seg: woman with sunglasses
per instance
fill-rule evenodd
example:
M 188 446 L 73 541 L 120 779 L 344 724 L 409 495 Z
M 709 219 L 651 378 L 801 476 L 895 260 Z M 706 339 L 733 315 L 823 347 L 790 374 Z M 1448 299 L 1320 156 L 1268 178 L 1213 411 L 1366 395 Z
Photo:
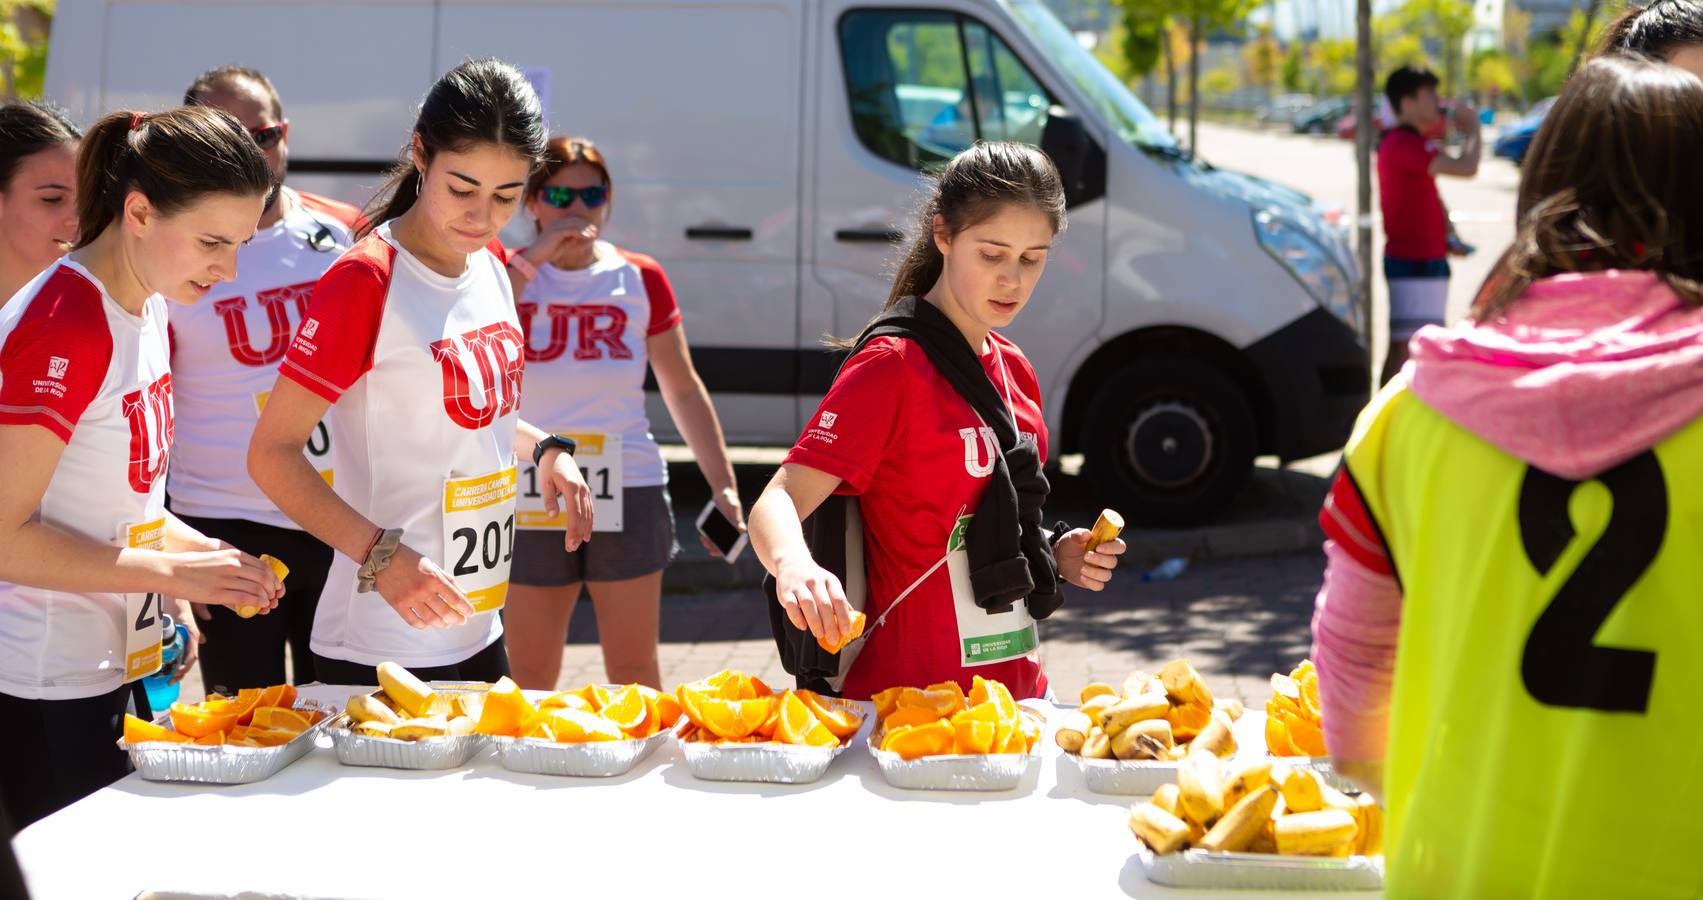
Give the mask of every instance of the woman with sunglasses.
M 75 155 L 81 133 L 60 109 L 38 101 L 0 104 L 0 304 L 67 251 L 76 238 Z
M 232 610 L 198 605 L 203 680 L 208 690 L 232 695 L 240 688 L 284 683 L 287 645 L 296 684 L 316 681 L 310 642 L 314 612 L 332 560 L 332 550 L 281 513 L 246 474 L 244 452 L 316 281 L 351 243 L 358 210 L 345 204 L 283 186 L 262 216 L 255 236 L 238 251 L 238 277 L 215 288 L 201 304 L 175 312 L 172 321 L 176 433 L 168 489 L 173 512 L 202 532 L 253 554 L 271 554 L 289 567 L 291 593 L 272 616 L 243 618 Z M 186 91 L 185 102 L 229 112 L 249 133 L 282 186 L 288 163 L 287 125 L 276 90 L 263 73 L 231 64 L 202 73 Z M 306 444 L 305 455 L 328 481 L 332 479 L 329 427 L 321 421 Z
M 529 181 L 526 206 L 540 233 L 535 243 L 509 260 L 523 330 L 526 334 L 527 386 L 521 401 L 522 417 L 546 429 L 571 432 L 598 444 L 607 466 L 619 445 L 618 477 L 589 479 L 600 496 L 619 499 L 619 525 L 576 551 L 568 552 L 546 531 L 522 530 L 518 537 L 507 619 L 511 663 L 516 681 L 526 688 L 551 689 L 559 676 L 566 633 L 582 584 L 591 591 L 608 681 L 661 687 L 657 651 L 662 572 L 677 551 L 664 462 L 649 429 L 643 387 L 648 366 L 722 513 L 743 530 L 743 514 L 718 417 L 692 364 L 674 292 L 657 261 L 599 239 L 611 212 L 612 184 L 606 157 L 587 139 L 558 137 L 551 140 L 544 166 Z M 523 470 L 520 522 L 543 528 L 542 504 Z M 612 517 L 599 512 L 598 527 L 610 527 Z

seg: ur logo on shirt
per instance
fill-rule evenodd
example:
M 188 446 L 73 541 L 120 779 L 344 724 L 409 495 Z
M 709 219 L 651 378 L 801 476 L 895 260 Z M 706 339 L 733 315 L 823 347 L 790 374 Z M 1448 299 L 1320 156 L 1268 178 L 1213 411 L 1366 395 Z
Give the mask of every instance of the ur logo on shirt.
M 256 367 L 270 366 L 282 359 L 289 347 L 290 326 L 287 304 L 293 301 L 299 316 L 303 315 L 314 286 L 314 281 L 258 292 L 256 299 L 266 314 L 270 334 L 264 349 L 256 349 L 251 339 L 244 313 L 248 307 L 247 299 L 239 296 L 218 301 L 213 307 L 223 320 L 228 343 L 234 359 L 244 365 Z M 315 321 L 311 330 L 304 324 L 303 335 L 310 338 L 318 326 Z
M 49 378 L 58 379 L 62 379 L 66 377 L 68 370 L 69 360 L 63 357 L 51 356 L 48 363 L 47 374 Z
M 122 401 L 122 410 L 128 421 L 130 436 L 130 455 L 128 477 L 132 490 L 140 494 L 148 493 L 156 479 L 165 476 L 173 434 L 171 375 L 167 373 L 145 388 L 125 394 Z
M 998 452 L 996 435 L 990 427 L 984 426 L 978 428 L 963 428 L 958 431 L 965 445 L 965 458 L 964 463 L 966 471 L 972 478 L 987 478 L 993 473 L 995 457 Z M 986 462 L 982 462 L 983 451 L 986 455 Z M 978 434 L 980 439 L 978 448 Z
M 571 336 L 576 337 L 573 359 L 577 361 L 592 361 L 607 358 L 629 360 L 635 357 L 624 338 L 629 320 L 626 311 L 618 306 L 603 304 L 549 304 L 543 309 L 550 324 L 548 342 L 541 348 L 534 348 L 529 337 L 526 347 L 526 360 L 530 362 L 548 362 L 563 356 Z M 523 332 L 530 336 L 534 319 L 540 309 L 536 303 L 521 303 L 516 307 Z
M 507 322 L 497 322 L 452 338 L 435 341 L 429 347 L 441 366 L 445 410 L 453 422 L 470 431 L 491 425 L 496 419 L 513 411 L 518 405 L 524 363 L 525 339 L 520 331 Z M 469 362 L 478 370 L 478 387 L 474 386 L 470 377 Z
M 832 429 L 837 421 L 837 413 L 829 412 L 824 411 L 820 417 L 820 427 L 827 429 Z
M 311 338 L 315 336 L 319 325 L 318 319 L 313 318 L 307 318 L 302 325 L 301 332 L 301 337 Z

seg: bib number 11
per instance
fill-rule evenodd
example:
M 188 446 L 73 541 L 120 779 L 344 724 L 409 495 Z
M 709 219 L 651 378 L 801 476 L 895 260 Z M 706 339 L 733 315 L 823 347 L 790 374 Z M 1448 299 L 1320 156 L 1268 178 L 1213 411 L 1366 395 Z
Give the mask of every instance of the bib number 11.
M 1670 510 L 1662 466 L 1652 451 L 1648 451 L 1597 477 L 1613 496 L 1610 523 L 1538 618 L 1527 639 L 1521 666 L 1524 685 L 1535 700 L 1550 706 L 1643 714 L 1647 711 L 1656 657 L 1655 652 L 1597 645 L 1594 638 L 1621 600 L 1655 561 L 1664 539 Z M 1546 576 L 1576 536 L 1569 512 L 1569 501 L 1581 482 L 1571 481 L 1528 466 L 1519 501 L 1519 524 L 1525 553 L 1537 572 Z

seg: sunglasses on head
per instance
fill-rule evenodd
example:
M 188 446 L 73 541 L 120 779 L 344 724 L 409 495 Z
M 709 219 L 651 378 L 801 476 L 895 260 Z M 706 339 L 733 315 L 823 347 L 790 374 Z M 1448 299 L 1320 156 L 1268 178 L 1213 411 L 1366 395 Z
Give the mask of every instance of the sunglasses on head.
M 570 208 L 576 197 L 580 198 L 588 209 L 595 209 L 603 205 L 608 200 L 608 187 L 603 185 L 594 185 L 589 187 L 579 188 L 560 186 L 546 186 L 540 190 L 540 198 L 550 206 L 560 209 Z
M 288 121 L 271 124 L 257 129 L 250 129 L 249 133 L 259 148 L 263 150 L 269 150 L 276 146 L 286 137 L 288 128 Z

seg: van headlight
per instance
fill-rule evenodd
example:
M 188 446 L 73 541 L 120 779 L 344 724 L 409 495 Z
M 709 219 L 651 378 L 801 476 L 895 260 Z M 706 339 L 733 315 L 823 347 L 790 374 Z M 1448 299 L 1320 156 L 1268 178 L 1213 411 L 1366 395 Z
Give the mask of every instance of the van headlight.
M 1341 320 L 1363 338 L 1365 333 L 1360 306 L 1355 300 L 1352 282 L 1346 270 L 1317 241 L 1270 209 L 1257 209 L 1253 213 L 1255 231 L 1260 245 L 1292 275 L 1296 278 L 1318 304 Z

